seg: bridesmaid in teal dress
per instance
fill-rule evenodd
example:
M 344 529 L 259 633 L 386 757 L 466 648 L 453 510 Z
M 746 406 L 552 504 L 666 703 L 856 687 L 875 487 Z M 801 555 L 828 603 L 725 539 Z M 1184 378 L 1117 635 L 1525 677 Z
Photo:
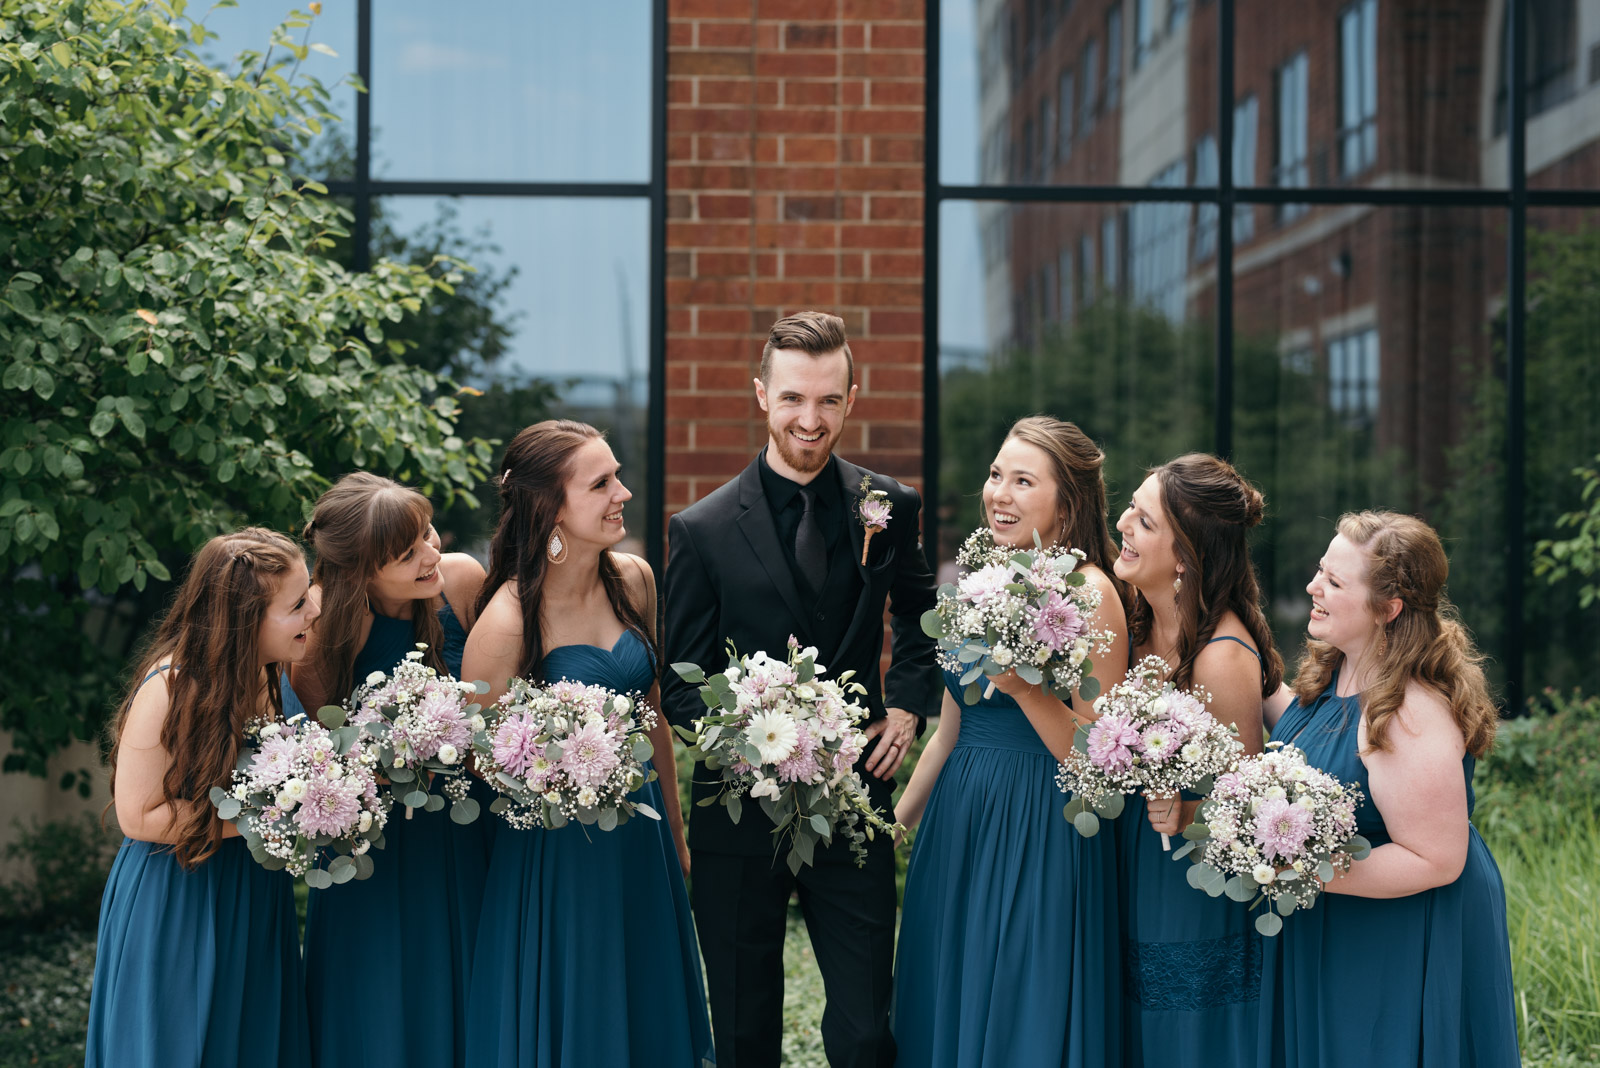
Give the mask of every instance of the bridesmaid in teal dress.
M 372 877 L 310 892 L 304 952 L 314 1062 L 329 1068 L 377 1064 L 389 1068 L 445 1068 L 462 1063 L 465 1046 L 465 997 L 493 830 L 486 787 L 473 780 L 482 813 L 472 825 L 455 825 L 447 811 L 395 810 Z M 295 685 L 311 709 L 342 702 L 373 671 L 389 672 L 421 641 L 429 665 L 459 677 L 471 609 L 484 577 L 481 565 L 465 554 L 441 554 L 429 502 L 420 493 L 378 476 L 359 472 L 342 478 L 319 499 L 305 533 L 317 555 L 315 577 L 323 611 L 309 654 L 294 670 Z M 367 979 L 352 985 L 349 961 L 358 960 Z M 387 1021 L 381 1028 L 358 1023 L 371 1018 Z
M 1436 532 L 1415 517 L 1380 511 L 1345 515 L 1307 590 L 1312 599 L 1307 650 L 1294 684 L 1294 699 L 1275 724 L 1273 736 L 1301 747 L 1311 764 L 1361 787 L 1367 798 L 1357 813 L 1357 830 L 1373 843 L 1372 854 L 1329 882 L 1314 909 L 1292 915 L 1268 945 L 1259 1064 L 1297 1068 L 1505 1068 L 1519 1064 L 1505 894 L 1497 864 L 1471 822 L 1473 763 L 1491 747 L 1498 721 L 1475 648 L 1443 592 L 1449 566 Z
M 666 818 L 635 817 L 609 833 L 573 824 L 556 830 L 499 828 L 488 878 L 469 994 L 467 1064 L 475 1068 L 605 1065 L 609 1068 L 704 1068 L 714 1057 L 699 957 L 684 879 L 688 866 L 669 730 L 663 716 L 651 733 L 660 780 L 641 787 L 641 798 Z M 655 638 L 656 593 L 652 572 L 643 560 L 611 549 L 626 536 L 621 513 L 631 494 L 618 479 L 618 464 L 600 432 L 583 423 L 549 420 L 524 429 L 507 448 L 499 489 L 502 512 L 491 547 L 491 571 L 480 600 L 480 620 L 468 639 L 464 665 L 469 676 L 490 682 L 492 703 L 515 675 L 550 682 L 565 678 L 643 695 L 659 711 Z
M 1009 673 L 997 679 L 995 692 L 972 707 L 961 704 L 958 677 L 946 671 L 946 692 L 936 733 L 926 746 L 895 812 L 900 823 L 919 826 L 908 868 L 899 937 L 891 1023 L 902 1066 L 1107 1066 L 1120 1061 L 1120 974 L 1115 844 L 1110 833 L 1084 839 L 1061 817 L 1065 799 L 1054 783 L 1059 758 L 1073 745 L 1075 724 L 1094 720 L 1089 702 L 1066 703 Z M 1031 548 L 1036 529 L 1047 544 L 1073 545 L 1088 554 L 1083 570 L 1103 599 L 1094 627 L 1116 633 L 1114 645 L 1096 655 L 1094 675 L 1104 683 L 1121 679 L 1128 655 L 1122 587 L 1109 574 L 1115 551 L 1107 525 L 1101 451 L 1075 425 L 1039 415 L 1013 425 L 993 462 L 982 492 L 983 510 L 997 543 Z
M 171 608 L 144 654 L 116 720 L 110 779 L 117 820 L 126 837 L 114 862 L 102 901 L 86 1048 L 89 1068 L 193 1068 L 223 1064 L 248 1068 L 304 1068 L 310 1061 L 292 877 L 268 870 L 255 863 L 234 825 L 218 819 L 208 799 L 211 787 L 228 785 L 247 722 L 298 706 L 280 676 L 281 669 L 305 655 L 307 633 L 318 614 L 303 555 L 288 538 L 256 527 L 212 539 L 197 554 Z
M 1205 454 L 1186 454 L 1151 471 L 1117 522 L 1123 545 L 1114 569 L 1138 591 L 1129 622 L 1134 661 L 1157 654 L 1172 666 L 1170 678 L 1178 687 L 1203 686 L 1213 697 L 1208 709 L 1219 721 L 1235 724 L 1247 751 L 1261 751 L 1263 699 L 1280 688 L 1283 668 L 1260 604 L 1259 585 L 1248 553 L 1247 532 L 1263 518 L 1263 497 L 1225 461 Z M 1261 984 L 1261 943 L 1243 906 L 1224 898 L 1210 898 L 1187 885 L 1187 864 L 1173 863 L 1157 831 L 1175 835 L 1194 817 L 1198 796 L 1133 798 L 1117 820 L 1123 901 L 1125 1065 L 1157 1068 L 1248 1065 L 1254 1056 Z

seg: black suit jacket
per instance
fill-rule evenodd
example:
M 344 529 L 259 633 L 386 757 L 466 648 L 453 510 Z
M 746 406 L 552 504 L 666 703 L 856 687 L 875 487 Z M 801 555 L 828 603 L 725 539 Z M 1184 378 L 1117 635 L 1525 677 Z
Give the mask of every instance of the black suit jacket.
M 666 663 L 693 662 L 712 674 L 727 666 L 726 644 L 730 639 L 742 656 L 761 650 L 782 659 L 791 633 L 803 646 L 815 644 L 805 603 L 787 562 L 761 482 L 757 459 L 733 480 L 674 517 L 669 523 L 670 553 L 664 581 L 664 650 Z M 873 535 L 866 564 L 860 565 L 864 531 L 856 513 L 861 477 L 869 472 L 834 456 L 834 469 L 841 482 L 849 542 L 862 579 L 860 597 L 837 649 L 819 649 L 818 661 L 832 678 L 851 668 L 868 691 L 863 699 L 872 720 L 883 718 L 886 706 L 900 708 L 924 718 L 936 712 L 943 690 L 934 641 L 922 632 L 919 618 L 935 602 L 935 583 L 919 544 L 920 495 L 889 477 L 871 474 L 871 488 L 886 491 L 892 507 L 887 529 Z M 757 805 L 744 805 L 740 824 L 733 824 L 723 806 L 715 804 L 690 812 L 689 843 L 695 849 L 744 855 L 774 854 L 773 825 Z M 662 703 L 669 722 L 686 726 L 706 710 L 697 688 L 684 682 L 669 668 L 662 673 Z M 718 775 L 697 764 L 691 796 L 696 802 L 717 792 Z M 891 669 L 880 677 L 885 599 L 893 613 Z M 894 783 L 864 775 L 875 805 L 887 810 Z

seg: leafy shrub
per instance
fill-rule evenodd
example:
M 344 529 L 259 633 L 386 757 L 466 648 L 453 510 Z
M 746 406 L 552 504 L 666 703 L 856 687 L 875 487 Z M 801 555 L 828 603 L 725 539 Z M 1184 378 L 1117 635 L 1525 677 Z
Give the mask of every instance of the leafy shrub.
M 1529 715 L 1503 723 L 1494 751 L 1479 765 L 1475 780 L 1477 803 L 1473 819 L 1486 835 L 1498 838 L 1520 835 L 1559 837 L 1574 820 L 1600 819 L 1600 696 L 1583 697 L 1577 690 L 1569 693 L 1547 690 L 1538 698 L 1529 701 Z
M 29 871 L 0 887 L 0 919 L 9 927 L 27 926 L 36 929 L 68 927 L 92 932 L 96 928 L 101 896 L 117 846 L 117 838 L 102 829 L 97 819 L 87 812 L 75 818 L 23 825 L 20 820 L 13 820 L 19 837 L 4 848 L 6 861 L 23 861 Z
M 94 931 L 59 929 L 50 933 L 12 932 L 0 941 L 0 967 L 4 975 L 0 1008 L 0 1064 L 63 1068 L 83 1064 L 90 992 L 95 956 Z

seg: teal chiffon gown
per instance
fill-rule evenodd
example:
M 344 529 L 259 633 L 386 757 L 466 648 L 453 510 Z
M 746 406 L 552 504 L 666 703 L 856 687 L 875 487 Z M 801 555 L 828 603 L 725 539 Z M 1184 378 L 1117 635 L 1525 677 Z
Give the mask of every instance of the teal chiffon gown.
M 292 877 L 283 871 L 267 871 L 253 860 L 242 838 L 230 837 L 192 872 L 179 867 L 168 846 L 125 838 L 112 866 L 102 900 L 86 1047 L 87 1068 L 202 1068 L 220 1064 L 245 1068 L 302 1068 L 310 1063 L 305 1001 Z M 300 708 L 285 678 L 283 689 L 286 716 Z
M 555 830 L 500 827 L 487 881 L 469 997 L 467 1063 L 474 1068 L 705 1068 L 714 1058 L 699 956 L 685 884 L 668 824 L 639 814 L 609 833 L 574 823 Z M 543 674 L 550 680 L 568 679 L 625 692 L 647 692 L 655 680 L 650 654 L 640 638 L 628 630 L 611 649 L 585 645 L 560 646 L 547 654 Z M 664 815 L 660 782 L 649 782 L 635 795 Z
M 1175 863 L 1148 821 L 1146 800 L 1135 794 L 1115 822 L 1123 900 L 1123 985 L 1126 1065 L 1135 1068 L 1229 1068 L 1253 1062 L 1257 1038 L 1261 982 L 1261 940 L 1245 907 L 1224 897 L 1212 898 L 1188 885 L 1186 874 L 1191 865 L 1187 860 Z M 1212 639 L 1237 642 L 1259 656 L 1255 649 L 1234 637 Z
M 1120 1064 L 1120 975 L 1115 847 L 1111 833 L 1082 838 L 1062 816 L 1066 798 L 1055 785 L 1058 763 L 1014 700 L 998 690 L 974 706 L 962 706 L 959 736 L 930 793 L 909 862 L 899 933 L 891 1023 L 902 1067 L 997 1068 L 1063 1066 L 1103 1068 Z M 946 685 L 959 697 L 958 677 L 946 672 Z
M 465 1046 L 465 996 L 496 819 L 487 810 L 492 795 L 474 778 L 472 795 L 480 802 L 480 817 L 470 825 L 454 824 L 446 808 L 433 813 L 396 806 L 386 827 L 384 849 L 373 852 L 374 873 L 370 878 L 309 892 L 304 953 L 313 1057 L 320 1068 L 350 1068 L 367 1065 L 389 1068 L 449 1068 L 462 1064 Z M 412 621 L 375 615 L 369 638 L 355 659 L 353 673 L 358 682 L 374 671 L 389 671 L 416 647 Z M 448 603 L 438 611 L 445 635 L 440 653 L 449 671 L 458 676 L 467 634 Z
M 1499 869 L 1477 830 L 1469 827 L 1468 853 L 1462 875 L 1448 885 L 1405 897 L 1382 899 L 1323 894 L 1312 909 L 1288 917 L 1280 934 L 1267 942 L 1259 1064 L 1293 1068 L 1503 1068 L 1519 1065 L 1505 894 Z M 1273 734 L 1301 748 L 1311 764 L 1347 782 L 1359 783 L 1367 797 L 1357 813 L 1357 829 L 1377 847 L 1390 841 L 1382 817 L 1371 801 L 1367 770 L 1358 754 L 1359 696 L 1337 697 L 1335 680 L 1309 707 L 1292 702 Z M 1471 813 L 1473 760 L 1470 754 L 1462 762 Z

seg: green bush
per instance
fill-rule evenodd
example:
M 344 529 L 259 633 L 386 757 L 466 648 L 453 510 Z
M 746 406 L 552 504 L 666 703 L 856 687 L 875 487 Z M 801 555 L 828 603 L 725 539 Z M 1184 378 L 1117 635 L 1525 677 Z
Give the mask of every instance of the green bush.
M 0 940 L 0 967 L 4 976 L 0 1012 L 0 1064 L 38 1066 L 42 1068 L 65 1068 L 84 1064 L 90 990 L 96 950 L 93 931 L 60 929 L 47 933 L 12 932 Z
M 1473 818 L 1485 835 L 1498 839 L 1528 835 L 1542 840 L 1564 837 L 1573 821 L 1600 819 L 1600 697 L 1546 690 L 1540 698 L 1529 700 L 1529 715 L 1502 723 L 1495 749 L 1479 766 L 1474 781 L 1477 803 Z
M 101 896 L 117 846 L 117 838 L 103 829 L 93 815 L 85 813 L 76 818 L 24 825 L 19 819 L 12 822 L 18 833 L 17 839 L 5 847 L 4 856 L 8 862 L 22 861 L 28 871 L 0 887 L 0 921 L 7 927 L 28 927 L 37 930 L 64 926 L 92 932 L 97 924 Z

